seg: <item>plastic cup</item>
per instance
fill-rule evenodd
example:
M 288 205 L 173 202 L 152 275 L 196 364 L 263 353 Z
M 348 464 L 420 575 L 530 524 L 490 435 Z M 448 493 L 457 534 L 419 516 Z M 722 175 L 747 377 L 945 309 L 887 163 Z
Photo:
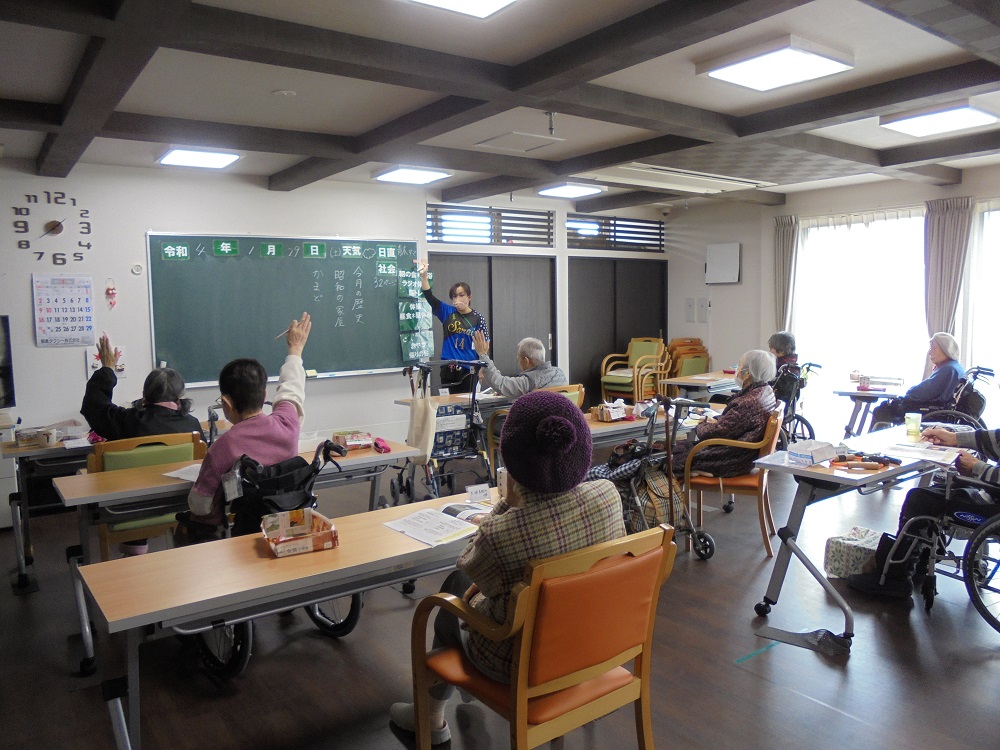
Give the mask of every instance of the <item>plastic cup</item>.
M 905 413 L 905 422 L 907 433 L 913 435 L 919 435 L 921 432 L 921 427 L 922 415 L 919 413 Z

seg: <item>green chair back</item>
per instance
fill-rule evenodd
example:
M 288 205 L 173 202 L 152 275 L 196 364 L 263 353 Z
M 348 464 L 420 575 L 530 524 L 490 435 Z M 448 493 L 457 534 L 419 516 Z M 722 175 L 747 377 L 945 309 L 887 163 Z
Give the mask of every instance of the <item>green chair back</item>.
M 708 371 L 708 359 L 704 357 L 691 357 L 681 359 L 678 373 L 678 377 L 684 377 L 694 375 L 703 374 Z
M 140 446 L 130 450 L 124 451 L 109 452 L 104 454 L 104 463 L 105 471 L 109 471 L 190 460 L 194 459 L 194 443 L 190 442 L 184 444 L 172 445 L 153 444 Z

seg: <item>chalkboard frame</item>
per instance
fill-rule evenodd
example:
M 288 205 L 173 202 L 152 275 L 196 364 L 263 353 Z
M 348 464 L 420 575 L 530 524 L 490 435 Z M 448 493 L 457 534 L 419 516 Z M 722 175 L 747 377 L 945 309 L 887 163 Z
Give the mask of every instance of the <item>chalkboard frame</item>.
M 407 253 L 413 253 L 398 262 L 399 268 L 410 258 L 416 259 L 420 253 L 419 240 L 398 238 L 367 238 L 338 236 L 292 235 L 275 236 L 239 233 L 202 233 L 178 231 L 148 231 L 146 236 L 147 284 L 152 367 L 159 367 L 157 344 L 156 296 L 154 268 L 159 262 L 154 263 L 154 243 L 164 238 L 194 238 L 212 240 L 223 240 L 227 239 L 248 240 L 338 243 L 361 243 L 367 245 L 378 243 L 389 245 L 406 246 Z M 410 363 L 402 359 L 401 349 L 398 363 L 394 361 L 391 366 L 378 366 L 349 369 L 328 369 L 313 371 L 309 356 L 310 350 L 307 344 L 304 361 L 310 379 L 346 377 L 398 372 Z M 186 384 L 189 388 L 212 387 L 217 386 L 217 373 L 226 362 L 219 362 L 211 379 L 196 377 Z M 274 382 L 277 378 L 276 367 L 270 366 L 268 379 Z M 184 322 L 196 325 L 204 322 L 193 317 Z M 270 337 L 262 338 L 262 345 L 268 345 Z M 398 288 L 393 284 L 394 294 L 398 296 Z M 314 315 L 314 336 L 316 333 L 316 320 Z M 269 366 L 262 356 L 257 358 Z M 392 312 L 386 310 L 385 315 L 392 316 Z M 190 314 L 187 310 L 182 316 Z M 251 353 L 246 356 L 257 356 Z

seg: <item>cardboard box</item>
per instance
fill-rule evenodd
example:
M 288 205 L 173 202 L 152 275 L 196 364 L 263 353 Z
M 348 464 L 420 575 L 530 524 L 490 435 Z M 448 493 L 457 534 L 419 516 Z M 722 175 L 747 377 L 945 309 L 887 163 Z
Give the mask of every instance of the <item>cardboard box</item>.
M 336 444 L 344 447 L 349 451 L 371 448 L 374 442 L 373 436 L 369 432 L 351 431 L 342 431 L 333 433 L 331 440 Z
M 309 508 L 267 515 L 263 517 L 261 524 L 262 533 L 276 556 L 281 557 L 333 548 L 338 546 L 339 542 L 338 534 L 331 520 L 314 510 Z
M 845 577 L 862 572 L 862 566 L 875 554 L 882 533 L 862 527 L 853 527 L 848 534 L 827 539 L 824 560 L 824 567 L 829 578 Z
M 807 440 L 788 444 L 787 450 L 788 462 L 795 465 L 808 466 L 825 461 L 835 459 L 837 455 L 835 448 L 830 443 L 816 440 Z
M 633 407 L 630 405 L 620 405 L 602 404 L 592 408 L 591 413 L 596 421 L 609 422 L 622 420 L 631 415 Z

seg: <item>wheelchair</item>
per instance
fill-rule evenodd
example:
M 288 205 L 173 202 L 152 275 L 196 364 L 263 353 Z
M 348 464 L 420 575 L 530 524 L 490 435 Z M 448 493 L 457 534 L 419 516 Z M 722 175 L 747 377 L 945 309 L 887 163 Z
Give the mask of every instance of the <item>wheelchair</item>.
M 222 536 L 238 536 L 259 533 L 262 517 L 269 513 L 317 507 L 313 486 L 321 470 L 329 463 L 340 469 L 332 454 L 343 456 L 347 450 L 327 440 L 317 447 L 313 462 L 308 462 L 300 455 L 266 468 L 246 455 L 237 460 L 225 484 L 234 490 L 232 498 L 227 494 L 232 520 L 226 515 Z M 238 676 L 246 669 L 251 655 L 253 639 L 253 619 L 234 623 L 214 623 L 207 629 L 186 632 L 180 628 L 174 628 L 181 635 L 193 635 L 203 666 L 212 674 L 226 679 Z M 362 593 L 351 595 L 305 606 L 306 614 L 325 635 L 338 638 L 348 635 L 357 626 L 363 605 Z M 214 527 L 211 537 L 197 538 L 197 531 L 191 541 L 206 541 L 219 535 Z M 193 522 L 178 518 L 190 526 Z
M 974 386 L 979 379 L 985 381 L 994 376 L 994 370 L 985 367 L 973 366 L 967 372 L 965 378 L 961 379 L 948 404 L 943 405 L 915 407 L 908 410 L 920 413 L 922 424 L 937 423 L 963 426 L 970 429 L 987 429 L 980 419 L 985 408 L 985 398 Z M 899 416 L 891 422 L 882 422 L 873 423 L 870 432 L 895 424 L 903 424 L 903 418 Z
M 990 626 L 1000 632 L 1000 555 L 1000 504 L 985 504 L 973 510 L 954 510 L 942 516 L 917 516 L 908 520 L 900 530 L 881 572 L 883 584 L 890 566 L 909 563 L 913 555 L 919 555 L 917 565 L 926 565 L 925 573 L 919 589 L 927 612 L 931 611 L 936 593 L 936 576 L 941 575 L 963 581 L 973 605 Z M 997 489 L 995 485 L 948 472 L 943 485 L 946 496 L 959 487 L 991 491 L 995 499 Z M 952 541 L 967 540 L 963 551 L 952 551 Z
M 814 427 L 798 411 L 798 405 L 801 389 L 807 385 L 808 377 L 812 371 L 822 369 L 821 365 L 815 363 L 807 362 L 801 365 L 785 364 L 778 369 L 777 375 L 772 385 L 776 398 L 785 402 L 786 406 L 776 450 L 780 451 L 787 450 L 788 445 L 795 442 L 815 439 Z

